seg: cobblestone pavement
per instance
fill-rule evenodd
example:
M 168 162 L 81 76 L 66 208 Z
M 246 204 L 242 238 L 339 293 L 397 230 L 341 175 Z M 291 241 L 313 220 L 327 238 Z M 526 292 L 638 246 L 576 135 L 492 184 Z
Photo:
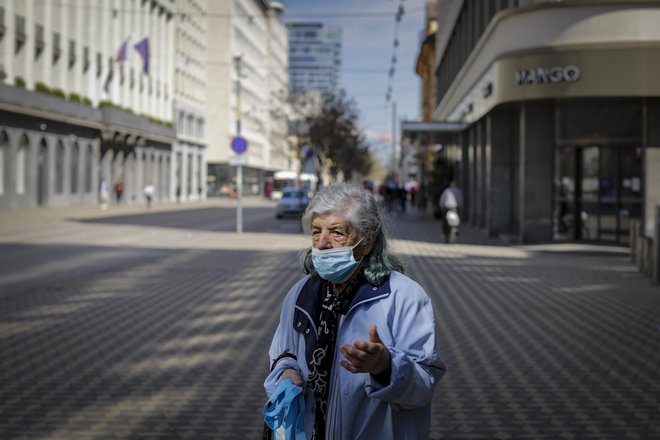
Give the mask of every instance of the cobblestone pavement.
M 113 438 L 210 439 L 260 438 L 260 412 L 265 399 L 261 383 L 268 369 L 266 351 L 277 322 L 280 303 L 288 288 L 299 278 L 296 249 L 305 241 L 295 235 L 181 230 L 167 235 L 162 229 L 126 224 L 79 223 L 55 218 L 48 221 L 48 234 L 37 223 L 5 222 L 0 213 L 0 439 L 100 439 Z M 392 217 L 394 246 L 407 262 L 408 274 L 424 286 L 434 302 L 439 329 L 439 339 L 449 370 L 435 393 L 431 439 L 552 438 L 660 438 L 660 289 L 638 274 L 624 251 L 604 247 L 559 245 L 510 247 L 485 239 L 481 233 L 465 228 L 457 245 L 441 244 L 437 220 L 413 212 Z

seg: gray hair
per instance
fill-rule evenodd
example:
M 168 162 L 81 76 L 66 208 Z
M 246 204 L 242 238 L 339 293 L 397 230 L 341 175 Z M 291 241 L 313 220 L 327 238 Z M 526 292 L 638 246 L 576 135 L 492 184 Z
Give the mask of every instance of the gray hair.
M 311 235 L 311 226 L 314 215 L 332 213 L 341 214 L 356 231 L 359 239 L 367 239 L 370 233 L 374 233 L 375 237 L 373 248 L 369 255 L 364 257 L 363 270 L 366 279 L 370 284 L 380 285 L 392 271 L 404 272 L 404 267 L 400 259 L 391 253 L 388 248 L 387 238 L 383 222 L 383 214 L 379 202 L 372 193 L 358 186 L 351 184 L 336 184 L 322 188 L 312 199 L 302 218 L 303 231 L 307 235 Z M 300 260 L 304 273 L 313 275 L 317 274 L 311 258 L 311 246 L 301 253 Z

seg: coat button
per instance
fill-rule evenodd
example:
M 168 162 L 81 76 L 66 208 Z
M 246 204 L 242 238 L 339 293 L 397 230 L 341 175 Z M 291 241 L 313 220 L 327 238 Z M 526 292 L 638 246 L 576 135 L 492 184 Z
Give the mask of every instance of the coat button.
M 377 289 L 376 285 L 375 287 L 374 285 L 373 290 L 376 291 Z
M 298 328 L 301 327 L 302 323 L 300 322 L 298 322 L 297 325 Z
M 305 334 L 309 334 L 310 330 L 309 328 L 305 330 Z

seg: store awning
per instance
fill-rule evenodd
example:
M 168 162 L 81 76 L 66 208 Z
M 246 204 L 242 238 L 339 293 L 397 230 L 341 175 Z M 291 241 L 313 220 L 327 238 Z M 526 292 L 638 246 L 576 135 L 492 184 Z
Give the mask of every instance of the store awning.
M 466 129 L 469 124 L 461 122 L 424 121 L 402 121 L 401 126 L 401 132 L 404 137 L 407 134 L 434 133 L 449 133 L 460 132 Z

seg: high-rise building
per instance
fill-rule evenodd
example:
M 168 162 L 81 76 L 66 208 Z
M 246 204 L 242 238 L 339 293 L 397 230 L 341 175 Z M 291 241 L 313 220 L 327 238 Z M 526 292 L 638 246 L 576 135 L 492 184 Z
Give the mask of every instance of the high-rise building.
M 289 39 L 289 84 L 291 92 L 318 91 L 324 94 L 336 94 L 340 88 L 340 79 L 342 36 L 341 28 L 330 26 L 320 23 L 291 22 L 287 24 Z

